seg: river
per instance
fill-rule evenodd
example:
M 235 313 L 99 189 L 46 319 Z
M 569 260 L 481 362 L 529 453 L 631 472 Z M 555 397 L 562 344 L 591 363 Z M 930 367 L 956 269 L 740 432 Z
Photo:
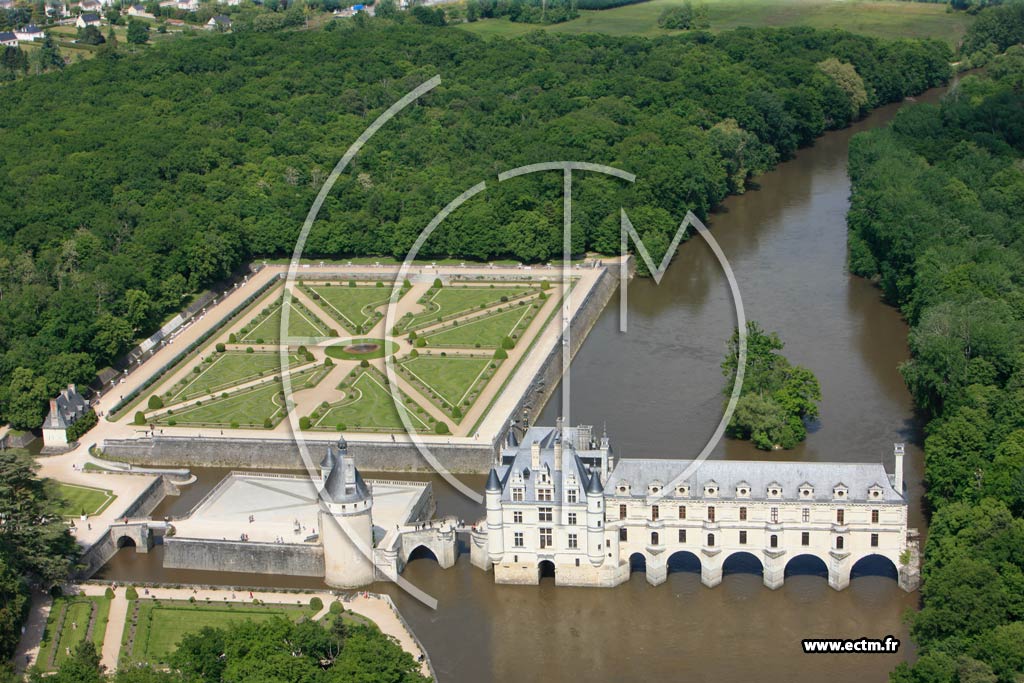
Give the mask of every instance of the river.
M 670 680 L 851 682 L 884 681 L 895 664 L 914 655 L 901 615 L 917 605 L 918 594 L 904 594 L 892 579 L 874 575 L 857 578 L 843 592 L 834 592 L 820 576 L 791 576 L 777 592 L 764 588 L 759 575 L 729 574 L 714 590 L 701 586 L 698 573 L 672 573 L 665 584 L 651 588 L 640 573 L 615 590 L 555 588 L 549 579 L 537 587 L 494 586 L 492 576 L 474 569 L 465 555 L 447 572 L 429 560 L 411 561 L 403 576 L 439 600 L 437 610 L 428 609 L 390 584 L 371 588 L 391 594 L 428 650 L 441 681 L 608 681 Z M 897 312 L 880 301 L 878 289 L 846 272 L 846 215 L 850 185 L 846 172 L 848 144 L 854 133 L 884 125 L 902 105 L 883 107 L 849 129 L 830 133 L 756 181 L 756 189 L 727 199 L 708 222 L 737 275 L 747 316 L 783 336 L 787 358 L 816 372 L 824 392 L 821 413 L 806 442 L 793 451 L 767 455 L 742 442 L 724 441 L 712 457 L 799 459 L 827 461 L 883 461 L 891 471 L 893 441 L 906 441 L 911 524 L 925 530 L 920 503 L 923 460 L 911 400 L 897 369 L 907 357 L 907 328 Z M 725 278 L 707 244 L 697 238 L 684 244 L 660 285 L 638 279 L 629 286 L 629 333 L 618 332 L 618 306 L 613 302 L 599 320 L 572 365 L 572 423 L 606 424 L 618 457 L 691 457 L 703 447 L 721 416 L 723 379 L 719 366 L 736 319 Z M 121 551 L 102 573 L 111 579 L 319 588 L 318 580 L 162 569 L 158 547 L 149 556 Z M 892 634 L 903 642 L 898 654 L 802 655 L 801 638 L 882 637 Z M 476 521 L 483 513 L 436 478 L 420 477 L 433 480 L 440 511 Z M 210 469 L 183 497 L 166 499 L 156 514 L 183 514 L 225 471 Z M 556 395 L 538 421 L 552 424 L 560 402 Z M 916 100 L 937 101 L 945 89 L 934 89 Z M 467 483 L 482 491 L 483 477 L 465 477 Z

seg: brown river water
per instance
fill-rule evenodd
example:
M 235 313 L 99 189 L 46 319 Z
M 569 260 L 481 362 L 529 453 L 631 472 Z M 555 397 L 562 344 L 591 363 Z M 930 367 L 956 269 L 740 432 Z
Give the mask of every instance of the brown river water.
M 446 571 L 427 558 L 410 562 L 403 576 L 440 601 L 431 611 L 392 585 L 378 584 L 371 589 L 390 593 L 426 647 L 441 681 L 713 681 L 847 682 L 884 681 L 894 665 L 915 655 L 901 616 L 917 605 L 918 594 L 904 594 L 890 577 L 856 577 L 847 590 L 836 592 L 819 576 L 790 576 L 779 590 L 764 589 L 759 574 L 728 574 L 717 588 L 703 588 L 696 573 L 671 573 L 665 585 L 650 587 L 641 572 L 616 589 L 556 588 L 549 578 L 538 587 L 497 586 L 462 555 L 456 567 Z M 822 385 L 821 416 L 806 441 L 793 451 L 768 455 L 738 441 L 720 443 L 712 457 L 864 461 L 882 460 L 891 470 L 893 441 L 908 441 L 907 478 L 911 501 L 911 524 L 925 530 L 920 504 L 922 457 L 912 403 L 896 368 L 907 357 L 906 326 L 897 312 L 880 301 L 877 288 L 846 273 L 847 150 L 851 135 L 889 122 L 901 104 L 884 107 L 849 129 L 828 134 L 757 181 L 757 188 L 729 199 L 711 216 L 710 227 L 735 270 L 748 317 L 781 334 L 789 360 L 813 369 Z M 707 244 L 698 239 L 685 243 L 660 284 L 636 280 L 629 287 L 629 332 L 619 333 L 617 300 L 604 312 L 573 363 L 571 421 L 607 427 L 618 457 L 692 457 L 703 447 L 721 417 L 723 379 L 719 366 L 736 316 L 725 278 Z M 122 550 L 102 572 L 107 579 L 254 586 L 321 587 L 314 579 L 162 569 L 160 547 L 145 556 Z M 902 641 L 899 654 L 804 655 L 801 638 L 882 637 L 892 634 Z M 226 471 L 208 468 L 181 498 L 168 498 L 154 515 L 184 514 Z M 483 512 L 434 476 L 439 510 L 474 522 Z M 561 403 L 557 393 L 537 421 L 552 424 Z M 919 96 L 918 101 L 937 101 L 944 88 Z M 482 491 L 484 477 L 464 477 L 466 483 Z

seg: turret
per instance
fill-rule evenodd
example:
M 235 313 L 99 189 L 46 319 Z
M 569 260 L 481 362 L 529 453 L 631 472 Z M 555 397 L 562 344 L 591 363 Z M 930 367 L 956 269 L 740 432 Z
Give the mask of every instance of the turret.
M 515 434 L 515 429 L 514 422 L 510 422 L 506 435 L 505 444 L 507 448 L 514 448 L 518 447 L 519 443 L 517 438 Z
M 594 567 L 600 566 L 604 560 L 603 539 L 604 535 L 603 522 L 603 487 L 600 480 L 600 472 L 594 471 L 586 490 L 587 514 L 588 559 Z
M 905 444 L 901 443 L 894 443 L 894 487 L 897 493 L 902 496 L 904 492 L 904 466 Z
M 321 510 L 320 519 L 324 551 L 325 581 L 328 585 L 347 588 L 365 585 L 374 581 L 375 575 L 372 558 L 373 548 L 372 493 L 355 466 L 353 457 L 348 454 L 346 441 L 340 437 L 334 454 L 328 453 L 321 465 L 323 483 L 321 494 L 325 509 Z
M 493 564 L 501 561 L 504 549 L 503 526 L 501 503 L 502 486 L 495 469 L 491 468 L 487 481 L 485 492 L 486 518 L 488 545 L 488 553 Z
M 334 455 L 332 447 L 328 446 L 324 457 L 319 464 L 320 474 L 320 488 L 322 490 L 335 464 Z
M 603 428 L 600 444 L 600 448 L 602 456 L 602 474 L 607 478 L 608 474 L 614 469 L 614 465 L 612 457 L 610 442 L 605 424 Z

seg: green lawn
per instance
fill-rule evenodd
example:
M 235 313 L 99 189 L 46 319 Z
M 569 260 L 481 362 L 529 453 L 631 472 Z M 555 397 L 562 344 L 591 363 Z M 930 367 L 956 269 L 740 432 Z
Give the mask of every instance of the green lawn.
M 165 413 L 155 420 L 156 424 L 166 425 L 193 426 L 255 428 L 264 428 L 266 419 L 274 426 L 285 416 L 282 382 L 278 379 L 252 388 L 243 389 L 224 397 L 219 397 L 177 410 L 172 414 Z M 292 390 L 297 391 L 314 386 L 327 374 L 329 368 L 318 366 L 292 374 Z
M 259 606 L 230 603 L 190 603 L 183 601 L 156 601 L 141 599 L 138 603 L 139 607 L 134 640 L 130 649 L 122 650 L 122 656 L 133 662 L 147 662 L 157 666 L 166 665 L 168 656 L 186 634 L 198 631 L 206 627 L 221 628 L 233 622 L 243 620 L 265 621 L 279 615 L 296 620 L 313 615 L 312 611 L 305 604 L 292 606 L 276 605 Z M 129 618 L 126 622 L 123 641 L 127 641 L 131 631 L 131 619 L 135 606 L 134 600 L 129 606 Z
M 373 369 L 358 368 L 346 378 L 346 386 L 341 388 L 345 393 L 343 400 L 311 416 L 312 429 L 337 430 L 340 424 L 344 430 L 385 431 L 403 431 L 404 427 L 390 391 L 385 384 L 383 375 Z M 407 402 L 405 394 L 400 394 L 400 398 L 408 408 L 408 417 L 415 429 L 428 429 L 426 417 L 418 413 L 418 406 L 414 403 Z
M 68 656 L 68 652 L 74 653 L 76 647 L 89 636 L 99 652 L 102 648 L 110 607 L 110 601 L 104 597 L 82 596 L 57 598 L 51 607 L 37 661 L 44 670 L 55 670 Z M 91 634 L 89 630 L 90 619 L 94 619 Z
M 722 31 L 742 26 L 777 27 L 803 25 L 819 28 L 838 28 L 881 38 L 938 38 L 954 47 L 974 18 L 963 12 L 947 13 L 945 4 L 913 2 L 871 2 L 856 0 L 704 0 L 712 31 Z M 652 36 L 679 33 L 658 28 L 657 20 L 664 8 L 681 4 L 682 0 L 651 0 L 647 2 L 601 11 L 581 11 L 579 19 L 544 27 L 513 23 L 504 19 L 491 19 L 458 26 L 483 36 L 515 36 L 542 29 L 563 33 L 604 33 L 616 35 L 633 34 Z
M 261 312 L 258 317 L 246 325 L 238 336 L 240 343 L 259 343 L 276 344 L 281 342 L 280 328 L 281 324 L 281 307 L 278 303 Z M 297 301 L 293 300 L 290 305 L 288 337 L 292 339 L 300 339 L 319 338 L 332 336 L 330 328 L 311 311 Z
M 79 517 L 83 511 L 90 516 L 98 515 L 109 506 L 117 497 L 110 490 L 60 482 L 51 480 L 47 485 L 61 499 L 60 510 L 62 515 L 68 517 Z
M 403 331 L 416 330 L 435 323 L 445 318 L 450 318 L 489 307 L 505 301 L 519 298 L 538 289 L 533 287 L 502 287 L 482 285 L 450 285 L 436 290 L 432 290 L 419 302 L 427 307 L 422 313 L 404 318 L 400 326 Z
M 487 382 L 483 375 L 493 361 L 488 357 L 421 355 L 416 358 L 405 361 L 401 364 L 412 375 L 411 379 L 425 386 L 429 391 L 433 391 L 445 405 L 440 407 L 448 409 L 459 405 L 463 413 L 469 407 L 465 402 L 469 399 L 470 405 L 474 387 L 482 388 Z
M 199 364 L 200 373 L 192 372 L 164 394 L 164 403 L 168 405 L 209 394 L 223 391 L 233 386 L 265 376 L 280 373 L 281 365 L 279 352 L 261 352 L 247 353 L 243 351 L 228 351 L 214 355 L 212 362 Z M 290 359 L 290 368 L 300 364 L 298 356 L 292 355 Z
M 305 288 L 319 298 L 316 303 L 352 333 L 357 334 L 366 331 L 383 316 L 383 312 L 376 309 L 388 302 L 392 293 L 392 286 L 378 287 L 374 285 L 360 285 L 352 287 L 340 283 L 329 285 L 316 285 Z
M 521 330 L 538 310 L 533 304 L 521 305 L 513 305 L 504 311 L 465 322 L 424 337 L 430 347 L 454 347 L 475 348 L 478 344 L 480 348 L 497 348 L 504 337 L 513 335 L 514 331 Z

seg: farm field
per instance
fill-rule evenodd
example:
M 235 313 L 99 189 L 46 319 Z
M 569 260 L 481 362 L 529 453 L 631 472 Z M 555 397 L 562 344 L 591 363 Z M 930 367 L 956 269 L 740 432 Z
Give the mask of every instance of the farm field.
M 837 28 L 885 39 L 912 38 L 935 38 L 955 47 L 974 18 L 963 12 L 947 13 L 944 4 L 912 2 L 887 2 L 816 0 L 705 0 L 711 31 L 717 32 L 745 26 L 756 27 L 781 27 L 801 25 L 822 29 Z M 681 4 L 681 0 L 651 0 L 647 2 L 599 11 L 580 11 L 580 17 L 568 22 L 546 26 L 513 23 L 505 19 L 489 19 L 472 23 L 458 24 L 460 28 L 485 36 L 511 37 L 537 30 L 546 30 L 559 33 L 604 33 L 614 35 L 630 34 L 652 36 L 678 34 L 682 32 L 658 28 L 657 19 L 665 8 Z

